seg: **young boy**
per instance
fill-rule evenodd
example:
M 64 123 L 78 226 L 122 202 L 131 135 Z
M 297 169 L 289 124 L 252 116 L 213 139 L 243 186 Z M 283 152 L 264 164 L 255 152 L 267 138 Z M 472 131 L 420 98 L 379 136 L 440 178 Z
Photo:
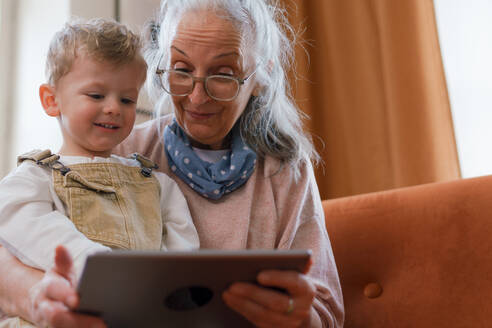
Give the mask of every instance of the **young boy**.
M 139 37 L 117 22 L 99 19 L 70 23 L 54 36 L 49 49 L 46 68 L 49 83 L 41 85 L 39 92 L 42 105 L 47 114 L 58 119 L 63 137 L 63 145 L 56 156 L 49 151 L 34 151 L 19 157 L 19 166 L 0 182 L 0 243 L 24 263 L 46 271 L 53 266 L 56 245 L 65 245 L 74 260 L 77 279 L 89 254 L 112 249 L 156 249 L 183 250 L 198 249 L 199 241 L 185 199 L 176 183 L 165 174 L 151 172 L 157 166 L 137 154 L 132 158 L 123 158 L 111 154 L 114 147 L 124 140 L 131 132 L 135 119 L 138 93 L 145 80 L 147 66 L 141 55 L 141 42 Z

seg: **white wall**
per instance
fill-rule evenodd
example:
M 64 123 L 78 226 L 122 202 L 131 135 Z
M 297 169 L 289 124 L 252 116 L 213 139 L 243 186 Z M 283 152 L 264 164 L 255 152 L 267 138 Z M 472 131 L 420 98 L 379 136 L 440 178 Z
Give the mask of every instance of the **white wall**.
M 133 0 L 120 0 L 120 21 L 139 33 L 141 33 L 146 22 L 154 16 L 158 12 L 160 5 L 160 0 L 141 0 L 137 1 Z M 152 111 L 153 106 L 149 98 L 144 90 L 142 90 L 139 96 L 137 106 L 138 109 L 143 109 L 150 112 Z M 146 120 L 150 117 L 143 115 L 137 115 L 137 119 L 136 124 Z
M 70 15 L 85 18 L 101 17 L 104 18 L 115 18 L 115 11 L 116 7 L 115 4 L 115 0 L 70 0 Z
M 0 154 L 3 154 L 4 160 L 0 161 L 0 177 L 7 173 L 10 167 L 7 159 L 11 151 L 11 130 L 12 112 L 12 99 L 11 95 L 13 90 L 13 63 L 12 59 L 15 57 L 12 45 L 15 39 L 12 37 L 16 23 L 17 2 L 14 0 L 0 0 Z
M 434 0 L 441 48 L 451 104 L 458 150 L 463 177 L 468 177 L 492 174 L 492 0 Z
M 158 13 L 160 5 L 160 0 L 141 0 L 137 1 L 133 0 L 120 0 L 120 21 L 128 25 L 135 30 L 140 31 L 142 26 L 156 13 Z
M 37 148 L 49 148 L 57 151 L 61 145 L 61 136 L 56 119 L 48 116 L 43 111 L 39 101 L 38 92 L 39 85 L 45 82 L 44 71 L 44 63 L 50 40 L 53 34 L 62 27 L 69 16 L 69 3 L 65 0 L 50 0 L 48 7 L 46 1 L 32 0 L 17 0 L 17 19 L 14 30 L 17 42 L 13 44 L 15 58 L 13 72 L 14 87 L 12 93 L 12 136 L 12 145 L 9 164 L 13 167 L 16 155 Z

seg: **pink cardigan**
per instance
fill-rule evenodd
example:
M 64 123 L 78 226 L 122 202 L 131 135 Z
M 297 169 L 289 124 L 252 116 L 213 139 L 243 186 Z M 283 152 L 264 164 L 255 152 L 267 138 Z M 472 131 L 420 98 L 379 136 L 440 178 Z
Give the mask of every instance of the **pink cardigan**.
M 330 243 L 325 227 L 323 209 L 311 164 L 302 165 L 300 177 L 296 182 L 288 165 L 280 165 L 279 161 L 271 157 L 258 158 L 257 167 L 245 185 L 216 201 L 204 198 L 194 191 L 189 186 L 170 171 L 162 142 L 163 129 L 171 120 L 171 115 L 158 120 L 152 120 L 135 127 L 132 133 L 116 150 L 117 154 L 126 155 L 137 152 L 149 158 L 159 165 L 159 170 L 167 174 L 177 182 L 187 200 L 193 220 L 199 235 L 201 247 L 211 249 L 311 249 L 313 253 L 313 264 L 309 273 L 318 290 L 314 305 L 326 327 L 342 327 L 344 316 L 342 294 L 336 267 Z M 159 120 L 161 125 L 160 134 L 158 128 Z

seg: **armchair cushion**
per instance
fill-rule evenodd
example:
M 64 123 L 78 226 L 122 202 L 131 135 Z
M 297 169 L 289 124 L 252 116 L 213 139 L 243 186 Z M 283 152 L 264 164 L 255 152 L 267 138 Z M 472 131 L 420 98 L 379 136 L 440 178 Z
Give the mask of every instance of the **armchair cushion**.
M 346 327 L 492 327 L 492 176 L 471 179 L 464 179 L 441 183 L 435 183 L 324 201 L 326 225 L 331 241 L 341 281 L 346 313 Z

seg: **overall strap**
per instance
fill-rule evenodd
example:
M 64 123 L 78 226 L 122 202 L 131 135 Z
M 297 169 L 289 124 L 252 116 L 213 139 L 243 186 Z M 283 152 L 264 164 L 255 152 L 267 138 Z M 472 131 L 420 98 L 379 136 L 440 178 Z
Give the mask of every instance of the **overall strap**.
M 58 161 L 60 156 L 56 154 L 52 154 L 49 149 L 44 150 L 40 150 L 36 149 L 21 155 L 17 159 L 17 165 L 20 165 L 23 161 L 28 160 L 32 161 L 41 166 L 44 166 L 54 170 L 60 171 L 61 174 L 64 175 L 71 170 L 67 167 L 65 167 L 62 163 Z
M 131 158 L 136 160 L 140 163 L 141 169 L 140 173 L 145 177 L 150 177 L 153 169 L 157 169 L 158 165 L 153 162 L 149 159 L 137 153 L 135 153 L 130 156 Z

